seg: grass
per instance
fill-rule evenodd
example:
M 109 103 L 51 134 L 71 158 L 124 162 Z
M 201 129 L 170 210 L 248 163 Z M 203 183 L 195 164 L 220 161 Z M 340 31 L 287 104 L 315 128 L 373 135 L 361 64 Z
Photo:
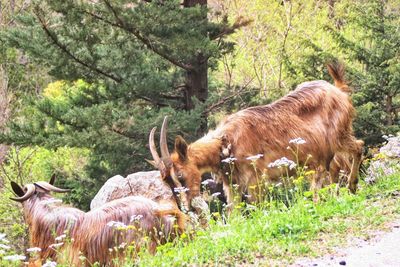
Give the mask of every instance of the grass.
M 237 213 L 231 216 L 226 224 L 219 221 L 213 221 L 208 229 L 198 232 L 190 241 L 186 234 L 175 245 L 169 244 L 159 247 L 157 254 L 152 256 L 145 253 L 134 262 L 127 260 L 125 266 L 137 265 L 142 266 L 167 266 L 206 265 L 210 266 L 221 265 L 254 264 L 271 265 L 285 265 L 302 256 L 317 256 L 329 252 L 336 246 L 346 246 L 349 236 L 366 238 L 372 231 L 384 227 L 384 223 L 395 219 L 400 212 L 400 203 L 397 198 L 400 194 L 400 172 L 390 176 L 382 177 L 375 185 L 367 185 L 361 182 L 361 187 L 356 195 L 349 194 L 345 188 L 341 189 L 338 197 L 332 189 L 324 189 L 321 193 L 321 201 L 316 205 L 308 198 L 299 197 L 295 203 L 288 209 L 282 202 L 276 202 L 268 208 L 256 208 L 245 215 Z
M 338 197 L 335 186 L 330 186 L 319 191 L 320 202 L 316 205 L 312 200 L 312 193 L 300 191 L 295 192 L 287 190 L 286 194 L 290 194 L 290 205 L 287 198 L 282 197 L 283 191 L 276 192 L 278 197 L 269 200 L 256 207 L 249 205 L 236 209 L 230 217 L 224 222 L 220 219 L 211 221 L 210 226 L 206 229 L 198 231 L 193 235 L 183 234 L 178 240 L 158 247 L 156 255 L 150 255 L 143 249 L 138 258 L 126 258 L 116 266 L 215 266 L 238 265 L 285 266 L 304 256 L 310 257 L 319 256 L 332 251 L 337 247 L 347 246 L 351 237 L 369 238 L 373 231 L 384 228 L 386 223 L 394 220 L 400 214 L 400 170 L 393 175 L 381 177 L 374 185 L 368 185 L 361 181 L 359 191 L 355 195 L 348 193 L 347 189 L 341 187 Z M 20 266 L 17 262 L 13 263 L 0 259 L 0 266 Z

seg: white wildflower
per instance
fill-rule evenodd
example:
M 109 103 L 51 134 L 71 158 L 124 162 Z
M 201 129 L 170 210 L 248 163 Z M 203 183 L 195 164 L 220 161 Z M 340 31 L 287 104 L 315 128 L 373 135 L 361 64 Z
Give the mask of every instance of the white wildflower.
M 215 180 L 211 179 L 206 179 L 208 180 L 204 180 L 204 181 L 200 183 L 203 185 L 207 185 Z
M 289 166 L 290 171 L 291 170 L 293 169 L 298 165 L 296 163 L 292 162 Z
M 6 234 L 2 233 L 0 233 L 0 241 L 2 241 L 6 236 Z
M 48 261 L 43 265 L 41 266 L 44 267 L 56 267 L 57 265 L 57 263 L 53 261 Z
M 53 249 L 61 247 L 64 243 L 62 242 L 58 243 L 55 243 L 50 245 L 50 246 L 48 247 Z
M 81 262 L 85 261 L 86 259 L 87 258 L 83 255 L 81 255 L 78 257 Z
M 6 250 L 10 249 L 11 247 L 7 245 L 3 244 L 0 244 L 0 248 Z
M 127 227 L 123 222 L 111 221 L 107 223 L 107 226 L 117 228 L 123 228 Z
M 291 170 L 297 166 L 293 161 L 286 158 L 287 157 L 283 157 L 279 159 L 278 159 L 273 162 L 268 164 L 268 167 L 271 168 L 278 167 L 276 168 L 281 168 L 282 166 L 289 167 L 290 171 Z
M 3 258 L 4 260 L 13 261 L 21 261 L 26 259 L 26 256 L 22 255 L 11 255 L 9 256 L 4 256 Z
M 251 156 L 250 156 L 246 158 L 247 160 L 254 161 L 258 159 L 263 157 L 263 154 L 259 154 Z
M 220 195 L 222 194 L 219 192 L 215 192 L 217 193 L 214 193 L 210 196 L 214 197 L 214 198 L 219 196 Z
M 237 160 L 235 157 L 228 157 L 228 158 L 221 160 L 221 162 L 226 163 L 232 163 Z
M 305 140 L 299 137 L 299 138 L 292 139 L 288 142 L 291 144 L 293 144 L 291 143 L 299 145 L 301 144 L 305 144 L 306 142 Z
M 31 247 L 33 248 L 28 248 L 26 251 L 30 253 L 34 253 L 42 251 L 41 250 L 41 248 L 37 247 Z
M 118 248 L 122 249 L 126 247 L 127 243 L 126 242 L 122 242 L 118 247 Z
M 62 241 L 65 237 L 66 239 L 66 234 L 63 234 L 55 238 L 55 241 Z
M 141 220 L 143 217 L 144 216 L 140 214 L 138 215 L 132 215 L 130 218 L 130 222 L 137 221 Z
M 177 193 L 183 193 L 189 191 L 189 189 L 185 187 L 176 187 L 175 189 L 174 187 L 174 192 Z

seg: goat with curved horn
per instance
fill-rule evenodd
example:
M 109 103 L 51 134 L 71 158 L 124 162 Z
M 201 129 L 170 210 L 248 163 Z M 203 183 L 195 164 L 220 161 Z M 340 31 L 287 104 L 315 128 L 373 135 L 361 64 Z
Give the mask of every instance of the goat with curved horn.
M 237 184 L 239 193 L 249 195 L 248 201 L 253 202 L 260 201 L 263 197 L 257 192 L 265 192 L 258 187 L 262 186 L 257 177 L 268 177 L 270 182 L 278 182 L 281 178 L 281 171 L 271 163 L 283 157 L 300 164 L 306 164 L 317 172 L 312 179 L 312 188 L 315 193 L 321 186 L 321 178 L 328 169 L 333 157 L 337 154 L 343 154 L 353 159 L 348 186 L 351 192 L 355 192 L 357 188 L 357 176 L 362 154 L 362 144 L 356 140 L 352 128 L 352 123 L 355 113 L 344 77 L 343 65 L 338 64 L 329 64 L 328 69 L 334 81 L 334 85 L 324 81 L 313 81 L 302 83 L 292 92 L 286 96 L 268 105 L 247 108 L 230 115 L 220 123 L 218 127 L 190 145 L 182 137 L 177 136 L 175 140 L 174 152 L 170 155 L 168 151 L 166 134 L 167 126 L 167 118 L 164 119 L 160 140 L 162 159 L 171 177 L 180 181 L 188 190 L 185 190 L 190 205 L 195 197 L 200 196 L 201 175 L 208 172 L 214 172 L 222 182 L 228 204 L 232 204 L 234 199 L 231 184 Z M 287 147 L 297 145 L 292 141 L 300 138 L 306 143 L 295 157 Z M 231 175 L 226 175 L 225 160 L 231 160 L 234 166 Z M 251 167 L 249 158 L 255 155 L 262 155 L 255 160 L 256 168 Z M 295 170 L 290 170 L 291 174 L 295 175 Z M 228 148 L 229 154 L 223 153 Z
M 13 191 L 19 196 L 17 197 L 13 197 L 9 198 L 15 201 L 20 202 L 21 202 L 25 201 L 31 197 L 35 192 L 35 185 L 33 184 L 28 184 L 25 186 L 25 190 L 24 190 L 16 183 L 12 181 L 11 184 Z
M 134 244 L 140 247 L 148 244 L 149 251 L 154 253 L 158 244 L 163 244 L 182 234 L 185 229 L 188 218 L 176 206 L 175 201 L 163 201 L 157 202 L 142 196 L 132 196 L 114 200 L 86 213 L 80 210 L 67 205 L 52 197 L 51 192 L 63 192 L 67 191 L 56 187 L 42 181 L 27 185 L 23 188 L 14 182 L 11 183 L 12 189 L 19 197 L 12 199 L 22 203 L 25 218 L 29 229 L 30 239 L 30 246 L 40 248 L 38 263 L 50 258 L 68 266 L 93 266 L 97 262 L 99 266 L 119 266 L 114 262 L 114 258 L 125 257 L 125 250 L 121 249 L 122 244 Z M 67 234 L 72 242 L 57 242 L 57 237 L 65 239 Z M 126 229 L 121 233 L 118 228 L 121 223 Z M 61 246 L 57 251 L 51 246 L 56 243 Z M 57 258 L 59 254 L 69 256 Z M 81 255 L 87 260 L 82 262 Z M 118 251 L 112 248 L 118 247 Z M 109 249 L 113 249 L 110 254 Z
M 172 166 L 172 162 L 170 154 L 168 149 L 167 140 L 167 132 L 168 116 L 165 116 L 163 122 L 160 135 L 160 144 L 161 156 L 165 166 L 168 168 L 169 168 Z
M 151 154 L 153 158 L 155 167 L 156 167 L 160 170 L 161 174 L 161 175 L 164 179 L 167 175 L 167 171 L 165 165 L 161 159 L 158 154 L 154 140 L 154 134 L 156 130 L 157 127 L 154 127 L 151 131 L 149 137 L 149 145 Z
M 51 191 L 59 193 L 63 193 L 70 192 L 70 189 L 62 189 L 55 186 L 47 182 L 43 181 L 38 181 L 40 182 L 35 182 L 34 185 L 39 187 L 48 191 Z

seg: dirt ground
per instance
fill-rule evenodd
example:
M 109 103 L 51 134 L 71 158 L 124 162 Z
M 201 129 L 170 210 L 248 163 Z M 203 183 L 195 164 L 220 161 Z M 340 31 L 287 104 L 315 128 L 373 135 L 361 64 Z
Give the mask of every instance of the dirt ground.
M 353 246 L 339 249 L 333 254 L 324 256 L 324 257 L 313 259 L 300 259 L 290 266 L 292 267 L 329 266 L 340 266 L 363 267 L 380 267 L 387 266 L 400 267 L 400 220 L 398 220 L 389 225 L 390 232 L 377 232 L 372 239 L 367 241 L 360 239 L 356 239 L 352 242 Z

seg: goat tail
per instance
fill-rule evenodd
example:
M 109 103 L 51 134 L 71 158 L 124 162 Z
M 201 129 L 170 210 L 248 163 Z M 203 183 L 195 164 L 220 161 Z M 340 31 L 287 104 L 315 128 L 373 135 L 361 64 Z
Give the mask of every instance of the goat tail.
M 172 208 L 174 209 L 160 209 L 155 211 L 155 212 L 158 217 L 169 216 L 173 216 L 177 219 L 177 223 L 179 231 L 181 234 L 185 229 L 186 227 L 187 217 L 185 214 L 178 209 L 176 208 Z
M 346 81 L 344 77 L 345 75 L 345 69 L 343 64 L 338 62 L 332 62 L 328 64 L 327 65 L 328 71 L 330 75 L 333 79 L 334 81 L 334 85 L 346 93 L 350 93 L 351 91 L 350 87 L 348 86 Z

